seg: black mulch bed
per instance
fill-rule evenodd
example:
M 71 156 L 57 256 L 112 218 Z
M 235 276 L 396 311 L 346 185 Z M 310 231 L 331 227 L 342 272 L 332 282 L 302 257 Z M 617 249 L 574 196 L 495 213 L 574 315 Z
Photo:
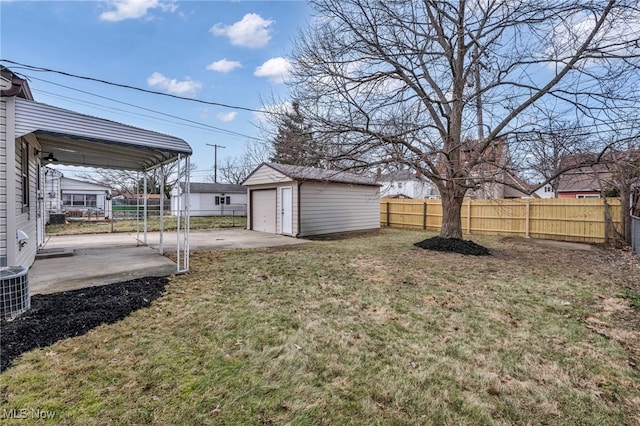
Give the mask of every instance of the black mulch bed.
M 7 369 L 13 360 L 21 354 L 35 348 L 48 346 L 60 340 L 81 335 L 102 324 L 111 324 L 128 316 L 132 312 L 148 305 L 164 293 L 164 288 L 168 282 L 168 278 L 147 277 L 119 283 L 68 291 L 49 295 L 34 295 L 31 299 L 31 310 L 12 320 L 0 319 L 0 371 Z
M 417 247 L 430 250 L 446 252 L 453 252 L 467 255 L 484 256 L 491 255 L 490 251 L 486 248 L 470 240 L 466 240 L 455 238 L 451 238 L 433 237 L 413 244 Z

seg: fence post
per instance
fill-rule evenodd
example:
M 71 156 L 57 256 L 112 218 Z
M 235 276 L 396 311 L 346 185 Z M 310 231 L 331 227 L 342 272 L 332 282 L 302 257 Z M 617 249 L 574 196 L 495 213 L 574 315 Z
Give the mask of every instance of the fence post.
M 386 226 L 389 227 L 390 225 L 390 210 L 389 212 L 390 207 L 390 203 L 388 200 L 386 203 Z
M 423 206 L 423 230 L 426 230 L 427 228 L 427 203 L 428 202 L 424 201 Z
M 530 201 L 528 198 L 526 201 L 525 222 L 525 238 L 530 238 Z
M 467 234 L 471 234 L 471 227 L 470 229 L 471 221 L 471 200 L 469 199 L 467 199 Z

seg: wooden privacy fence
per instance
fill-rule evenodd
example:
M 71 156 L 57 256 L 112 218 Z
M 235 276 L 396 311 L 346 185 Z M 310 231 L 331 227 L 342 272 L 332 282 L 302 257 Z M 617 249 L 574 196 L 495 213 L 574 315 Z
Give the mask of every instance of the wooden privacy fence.
M 603 199 L 502 199 L 498 200 L 465 200 L 461 211 L 462 231 L 468 234 L 514 236 L 579 242 L 598 243 L 605 242 L 608 238 L 605 222 L 606 207 Z M 381 199 L 381 225 L 385 226 L 439 231 L 442 224 L 442 208 L 440 200 L 396 199 Z M 607 201 L 614 226 L 620 230 L 620 199 L 610 197 Z

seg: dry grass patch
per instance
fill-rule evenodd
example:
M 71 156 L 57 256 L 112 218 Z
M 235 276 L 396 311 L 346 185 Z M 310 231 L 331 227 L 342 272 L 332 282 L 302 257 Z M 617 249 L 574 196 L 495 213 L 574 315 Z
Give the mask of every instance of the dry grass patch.
M 135 232 L 138 230 L 143 230 L 143 219 L 139 221 L 133 220 L 116 220 L 112 223 L 108 221 L 95 221 L 77 220 L 69 221 L 63 225 L 47 225 L 45 231 L 47 235 L 70 235 L 121 232 Z M 194 230 L 237 227 L 244 228 L 246 225 L 246 217 L 216 216 L 209 217 L 190 217 L 190 229 Z M 177 219 L 171 215 L 164 218 L 163 229 L 166 231 L 175 231 L 177 226 Z M 149 218 L 147 222 L 147 230 L 153 232 L 159 230 L 159 220 L 156 216 L 155 218 Z
M 407 231 L 386 230 L 352 239 L 319 241 L 287 248 L 200 253 L 191 257 L 192 273 L 172 279 L 165 296 L 122 321 L 23 355 L 2 377 L 2 409 L 37 408 L 56 411 L 59 424 L 511 424 L 637 424 L 640 420 L 638 355 L 636 325 L 640 315 L 622 295 L 639 287 L 632 258 L 623 264 L 618 254 L 607 250 L 571 251 L 491 237 L 476 238 L 495 255 L 482 258 L 426 251 L 411 246 L 430 234 Z

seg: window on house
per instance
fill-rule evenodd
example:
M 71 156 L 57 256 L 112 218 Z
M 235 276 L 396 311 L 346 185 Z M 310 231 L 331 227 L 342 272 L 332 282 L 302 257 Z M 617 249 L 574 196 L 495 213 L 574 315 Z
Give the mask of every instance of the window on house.
M 231 204 L 230 201 L 230 196 L 215 196 L 215 205 L 227 205 Z
M 29 212 L 30 199 L 29 176 L 29 165 L 28 144 L 23 143 L 21 153 L 21 169 L 22 203 L 22 212 Z
M 63 206 L 72 207 L 90 207 L 95 208 L 97 205 L 97 195 L 93 194 L 63 194 L 62 200 L 63 202 Z
M 401 189 L 403 184 L 401 183 L 403 182 L 398 182 L 397 185 L 398 189 Z
M 591 198 L 601 198 L 600 195 L 594 194 L 578 194 L 577 193 L 576 198 L 580 199 Z
M 544 188 L 544 192 L 552 192 L 552 188 L 549 186 L 545 186 Z

